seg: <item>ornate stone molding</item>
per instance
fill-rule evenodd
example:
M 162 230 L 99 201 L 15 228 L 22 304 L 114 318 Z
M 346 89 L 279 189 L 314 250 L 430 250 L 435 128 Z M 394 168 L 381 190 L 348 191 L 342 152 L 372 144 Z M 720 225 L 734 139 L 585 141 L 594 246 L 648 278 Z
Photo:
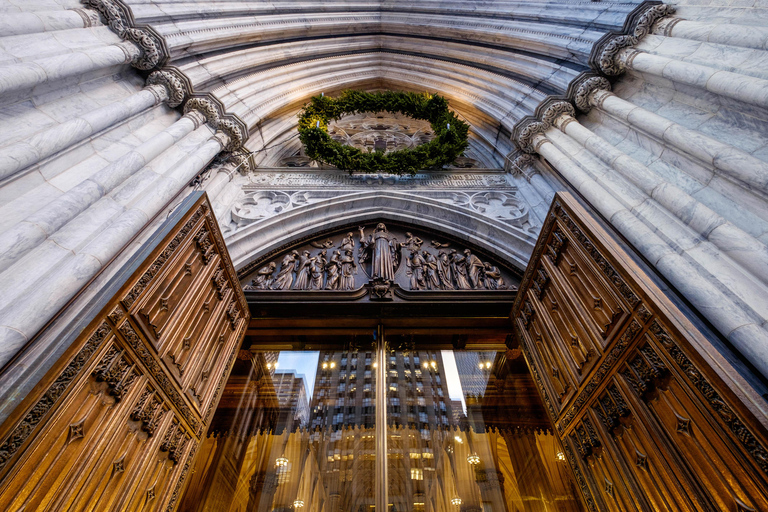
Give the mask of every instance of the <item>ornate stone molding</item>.
M 520 149 L 528 153 L 535 153 L 536 149 L 533 144 L 534 136 L 547 130 L 551 126 L 547 123 L 535 120 L 531 120 L 522 126 L 516 141 L 515 141 Z
M 560 101 L 552 104 L 545 110 L 542 116 L 542 122 L 551 126 L 556 126 L 562 130 L 563 130 L 568 123 L 575 120 L 575 108 L 568 102 L 564 101 Z
M 144 70 L 149 70 L 162 65 L 163 61 L 167 60 L 168 54 L 164 40 L 155 30 L 147 26 L 138 27 L 134 24 L 130 9 L 118 0 L 81 0 L 83 4 L 97 10 L 104 18 L 108 26 L 121 38 L 132 42 L 138 46 L 141 51 L 140 55 L 131 63 L 134 67 Z
M 532 154 L 524 153 L 516 157 L 512 162 L 510 167 L 510 171 L 513 175 L 518 176 L 522 175 L 526 180 L 530 182 L 532 176 L 538 173 L 538 171 L 534 166 L 535 158 Z
M 569 102 L 563 101 L 552 103 L 544 112 L 541 119 L 543 123 L 553 126 L 558 118 L 563 115 L 575 116 L 575 109 Z
M 227 163 L 231 165 L 232 169 L 236 169 L 240 174 L 245 175 L 251 172 L 255 168 L 252 164 L 251 155 L 247 150 L 239 149 L 232 152 L 227 155 Z
M 183 111 L 186 114 L 192 111 L 198 111 L 204 115 L 208 123 L 214 128 L 220 131 L 227 136 L 228 140 L 223 146 L 225 150 L 234 153 L 241 150 L 244 142 L 247 140 L 248 132 L 247 125 L 235 115 L 226 113 L 223 104 L 210 94 L 203 96 L 196 96 L 191 98 L 185 103 Z
M 201 113 L 212 127 L 218 128 L 220 117 L 219 112 L 214 103 L 205 98 L 197 97 L 193 97 L 186 102 L 183 110 L 185 114 L 189 113 L 191 111 L 197 111 Z
M 634 20 L 630 25 L 630 30 L 623 34 L 615 34 L 610 36 L 601 43 L 597 44 L 595 48 L 600 54 L 596 64 L 599 70 L 609 76 L 615 76 L 624 72 L 626 68 L 626 63 L 618 57 L 623 49 L 637 45 L 641 39 L 651 32 L 653 25 L 661 19 L 674 13 L 674 7 L 664 4 L 658 4 L 645 7 L 641 13 L 634 15 Z
M 673 6 L 666 4 L 658 4 L 650 7 L 645 13 L 640 16 L 635 25 L 633 31 L 633 36 L 639 40 L 651 32 L 654 24 L 661 19 L 674 14 L 675 10 Z
M 611 90 L 611 84 L 606 78 L 597 76 L 591 76 L 581 80 L 577 87 L 574 96 L 574 102 L 577 108 L 582 112 L 587 113 L 591 110 L 592 106 L 590 102 L 590 97 L 594 91 L 601 90 Z
M 147 85 L 161 85 L 165 87 L 168 92 L 168 105 L 171 107 L 176 107 L 180 105 L 189 92 L 184 80 L 181 79 L 179 71 L 172 70 L 162 70 L 151 73 L 147 79 Z

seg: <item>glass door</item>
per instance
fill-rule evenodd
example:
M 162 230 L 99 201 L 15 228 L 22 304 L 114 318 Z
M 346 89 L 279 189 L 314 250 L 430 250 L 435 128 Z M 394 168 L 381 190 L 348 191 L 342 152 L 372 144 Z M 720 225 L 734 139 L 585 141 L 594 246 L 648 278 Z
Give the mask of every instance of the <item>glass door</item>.
M 390 510 L 420 512 L 581 511 L 582 507 L 568 468 L 522 357 L 512 350 L 415 350 L 409 351 L 388 350 L 387 399 L 388 450 L 388 501 Z
M 568 469 L 520 352 L 489 348 L 454 351 L 440 348 L 440 340 L 426 337 L 406 347 L 397 336 L 390 345 L 376 343 L 385 337 L 382 326 L 366 337 L 357 336 L 355 344 L 314 350 L 242 350 L 212 421 L 210 436 L 201 443 L 199 456 L 179 511 L 279 512 L 374 512 L 378 510 L 424 512 L 577 511 L 582 509 Z

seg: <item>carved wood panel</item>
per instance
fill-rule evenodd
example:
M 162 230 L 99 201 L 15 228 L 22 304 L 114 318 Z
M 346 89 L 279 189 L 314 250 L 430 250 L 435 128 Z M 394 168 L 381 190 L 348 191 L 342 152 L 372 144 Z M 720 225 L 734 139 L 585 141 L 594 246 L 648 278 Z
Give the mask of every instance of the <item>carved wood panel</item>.
M 733 366 L 732 358 L 722 355 L 706 335 L 696 328 L 648 277 L 605 230 L 568 194 L 557 194 L 523 280 L 512 314 L 516 335 L 561 441 L 588 511 L 657 510 L 768 510 L 768 418 L 758 413 L 764 410 L 764 401 Z
M 26 398 L 0 430 L 0 510 L 174 510 L 198 446 L 205 433 L 236 356 L 249 319 L 247 306 L 206 196 L 202 195 L 188 206 L 188 211 L 137 269 L 38 386 L 39 391 Z

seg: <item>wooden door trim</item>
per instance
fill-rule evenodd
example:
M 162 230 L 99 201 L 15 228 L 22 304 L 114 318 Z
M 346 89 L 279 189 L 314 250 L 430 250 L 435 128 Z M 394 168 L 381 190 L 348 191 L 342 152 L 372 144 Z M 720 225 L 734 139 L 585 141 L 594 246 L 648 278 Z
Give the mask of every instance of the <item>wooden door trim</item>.
M 617 369 L 634 357 L 642 344 L 653 343 L 648 357 L 660 357 L 658 370 L 666 372 L 684 388 L 686 399 L 700 407 L 707 424 L 696 427 L 721 437 L 735 459 L 743 461 L 743 467 L 733 469 L 740 477 L 751 480 L 755 503 L 768 504 L 768 408 L 765 400 L 749 382 L 749 370 L 722 346 L 718 337 L 699 329 L 654 282 L 608 231 L 569 193 L 558 193 L 553 202 L 519 289 L 511 315 L 515 332 L 556 431 L 564 441 L 564 446 L 589 510 L 614 509 L 606 496 L 597 496 L 586 482 L 590 468 L 578 462 L 567 440 L 578 429 L 585 428 L 582 419 L 590 423 L 596 398 L 617 380 Z M 546 269 L 555 269 L 567 244 L 577 244 L 576 249 L 591 258 L 594 266 L 621 296 L 629 311 L 614 329 L 615 334 L 597 361 L 582 379 L 571 396 L 559 405 L 547 372 L 529 331 L 535 316 L 548 313 L 534 304 L 552 283 L 550 276 L 539 272 L 545 259 Z M 682 480 L 691 481 L 695 490 L 697 476 L 682 459 L 678 471 Z M 636 506 L 646 506 L 643 496 L 636 496 Z M 636 490 L 643 486 L 629 482 Z

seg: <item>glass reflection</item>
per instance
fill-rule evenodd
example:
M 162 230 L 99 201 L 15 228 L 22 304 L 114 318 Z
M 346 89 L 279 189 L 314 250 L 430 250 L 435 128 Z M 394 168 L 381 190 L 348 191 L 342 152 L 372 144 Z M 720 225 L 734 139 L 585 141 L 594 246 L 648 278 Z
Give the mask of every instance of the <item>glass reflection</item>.
M 517 351 L 467 351 L 434 351 L 390 352 L 388 382 L 388 491 L 391 510 L 421 512 L 581 511 L 582 507 L 565 461 L 523 359 Z
M 387 448 L 389 511 L 437 512 L 536 511 L 573 511 L 582 510 L 565 461 L 523 360 L 516 351 L 389 351 L 385 361 L 377 362 L 372 348 L 367 351 L 271 352 L 241 351 L 212 422 L 210 436 L 201 444 L 197 461 L 179 511 L 281 512 L 294 511 L 320 512 L 375 511 L 375 365 L 386 364 Z

